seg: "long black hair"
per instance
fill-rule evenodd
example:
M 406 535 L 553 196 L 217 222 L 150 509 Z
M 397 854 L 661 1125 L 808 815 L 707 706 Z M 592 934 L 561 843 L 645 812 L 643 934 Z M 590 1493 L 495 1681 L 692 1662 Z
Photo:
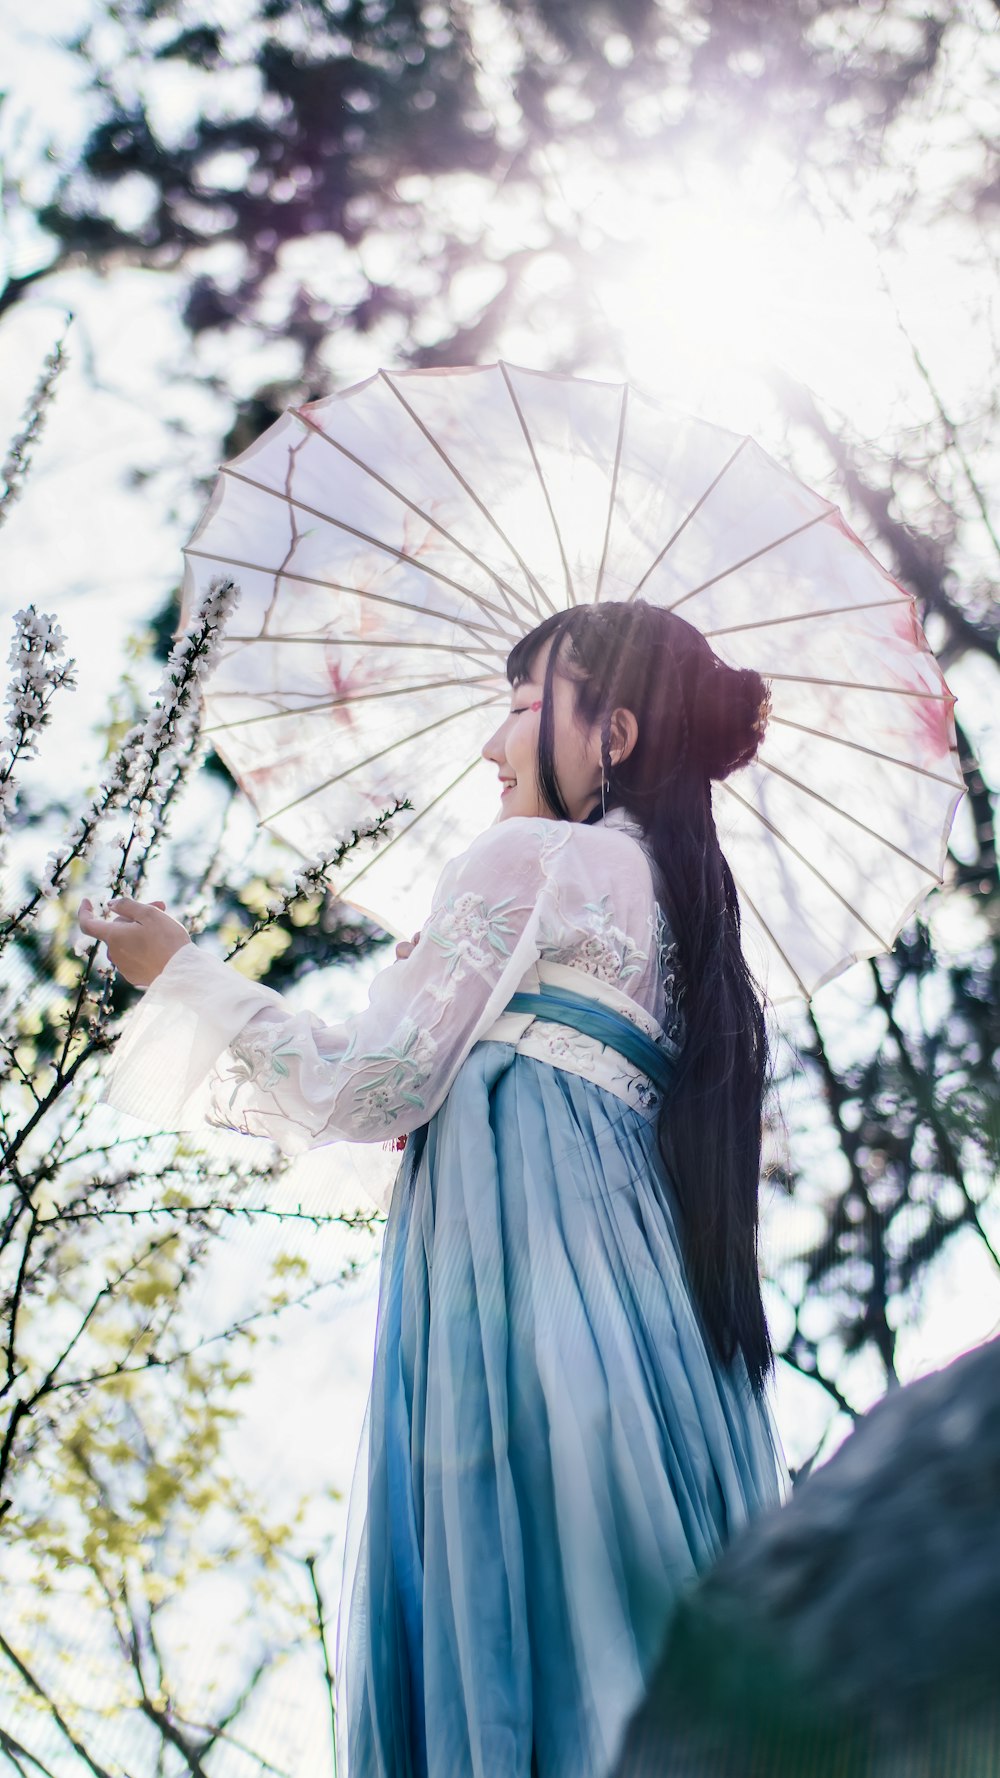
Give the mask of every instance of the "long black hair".
M 762 1106 L 770 1068 L 763 1000 L 743 954 L 736 886 L 719 843 L 712 812 L 711 779 L 722 779 L 754 757 L 767 719 L 769 688 L 757 672 L 726 666 L 695 627 L 666 609 L 636 599 L 577 606 L 550 616 L 513 646 L 506 664 L 511 685 L 529 678 L 539 648 L 552 639 L 545 675 L 538 745 L 538 790 L 557 819 L 570 819 L 555 773 L 552 685 L 556 670 L 574 681 L 576 718 L 583 727 L 601 726 L 606 808 L 622 807 L 640 822 L 659 873 L 658 894 L 677 952 L 684 1040 L 674 1085 L 658 1116 L 658 1144 L 679 1204 L 686 1271 L 709 1338 L 727 1366 L 741 1349 L 754 1392 L 760 1394 L 775 1362 L 760 1289 L 758 1249 Z M 616 708 L 629 709 L 638 721 L 638 738 L 626 759 L 611 765 L 611 718 Z

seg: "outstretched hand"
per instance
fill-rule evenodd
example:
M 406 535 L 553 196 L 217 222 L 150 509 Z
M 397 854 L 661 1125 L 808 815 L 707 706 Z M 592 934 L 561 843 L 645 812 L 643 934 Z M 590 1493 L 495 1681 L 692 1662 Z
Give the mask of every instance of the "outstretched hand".
M 166 912 L 164 902 L 142 903 L 127 897 L 116 897 L 109 902 L 110 918 L 97 915 L 88 898 L 81 902 L 78 918 L 79 925 L 86 935 L 104 942 L 113 965 L 133 986 L 147 988 L 176 952 L 191 941 L 186 929 Z

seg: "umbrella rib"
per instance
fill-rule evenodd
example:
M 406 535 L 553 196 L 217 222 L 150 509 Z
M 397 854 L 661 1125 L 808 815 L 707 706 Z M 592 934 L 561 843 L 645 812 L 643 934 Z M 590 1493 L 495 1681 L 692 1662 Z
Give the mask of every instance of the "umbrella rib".
M 605 573 L 622 456 L 629 387 L 627 383 L 623 387 L 611 487 L 602 553 L 594 598 L 594 603 L 599 602 Z
M 422 573 L 453 588 L 464 596 L 474 601 L 481 609 L 501 618 L 509 615 L 469 587 L 423 562 L 419 558 L 308 504 L 241 473 L 224 464 L 220 469 L 220 474 L 241 482 L 284 503 L 292 510 L 304 512 L 376 549 L 407 563 Z
M 842 681 L 815 675 L 801 675 L 769 671 L 766 676 L 769 680 L 792 683 L 811 684 L 833 688 L 866 691 L 917 698 L 921 700 L 943 702 L 948 694 L 919 690 L 913 687 L 889 686 L 853 681 Z
M 354 647 L 383 650 L 396 649 L 414 649 L 462 655 L 478 666 L 497 658 L 485 645 L 477 649 L 472 643 L 468 645 L 422 642 L 406 639 L 380 638 L 375 641 L 370 637 L 338 637 L 319 632 L 303 635 L 257 633 L 245 634 L 227 632 L 222 643 L 236 642 L 246 646 L 258 644 L 269 647 L 288 645 Z M 238 695 L 216 690 L 213 695 Z
M 296 457 L 304 441 L 290 447 L 286 461 L 285 493 L 289 503 L 290 527 L 290 536 L 285 555 L 279 567 L 273 574 L 271 595 L 263 618 L 262 629 L 266 628 L 272 616 L 279 593 L 281 576 L 293 558 L 300 541 L 299 530 L 296 513 L 291 504 L 292 496 L 292 482 Z
M 233 654 L 225 655 L 225 643 L 234 642 L 245 648 L 258 645 L 268 648 L 280 646 L 302 646 L 315 649 L 319 646 L 352 647 L 368 650 L 375 648 L 380 650 L 423 648 L 435 652 L 443 652 L 459 656 L 470 665 L 486 670 L 480 677 L 500 677 L 495 656 L 488 651 L 445 644 L 419 644 L 414 642 L 382 639 L 375 643 L 369 638 L 342 638 L 317 635 L 295 636 L 239 635 L 226 635 L 223 645 L 223 657 L 232 661 Z M 247 696 L 246 690 L 217 687 L 211 693 L 214 698 Z M 454 678 L 448 683 L 465 683 L 461 678 Z
M 809 993 L 801 977 L 784 948 L 777 939 L 769 924 L 764 918 L 756 904 L 751 898 L 734 872 L 733 879 L 740 897 L 750 909 L 777 953 L 785 964 L 806 1000 L 810 999 Z
M 301 409 L 293 408 L 291 412 L 308 430 L 354 464 L 424 522 L 431 526 L 456 549 L 463 554 L 494 582 L 507 601 L 507 616 L 516 618 L 509 599 L 515 598 L 533 614 L 538 614 L 528 600 L 492 569 L 472 550 L 436 519 L 425 511 L 361 458 L 327 433 Z
M 273 576 L 277 572 L 285 579 L 319 587 L 325 591 L 346 592 L 359 598 L 389 605 L 413 613 L 413 602 L 386 595 L 285 569 L 275 570 L 262 568 L 261 564 L 229 557 L 213 552 L 186 546 L 182 553 L 196 558 L 220 563 L 235 568 L 243 568 Z M 509 636 L 495 626 L 488 626 L 454 614 L 423 606 L 421 613 L 468 630 L 489 636 L 499 635 L 505 642 Z M 266 638 L 267 632 L 260 632 L 261 638 Z M 421 643 L 414 646 L 433 646 Z
M 260 818 L 262 825 L 271 822 L 359 770 L 384 758 L 396 748 L 442 728 L 448 723 L 489 704 L 493 699 L 483 699 L 458 711 L 450 712 L 419 729 L 403 735 L 364 759 L 356 761 L 344 771 L 333 775 L 283 806 Z
M 410 696 L 422 692 L 482 683 L 495 678 L 491 673 L 474 678 L 418 682 L 332 699 L 324 699 L 311 703 L 262 712 L 232 721 L 217 723 L 202 728 L 201 733 L 209 734 L 243 728 L 265 722 L 306 715 L 403 695 Z M 298 695 L 272 690 L 265 694 L 254 693 L 245 690 L 213 695 L 235 697 L 262 696 L 273 697 Z
M 225 637 L 225 642 L 237 643 L 242 647 L 260 646 L 269 648 L 279 646 L 300 646 L 315 649 L 325 643 L 338 648 L 355 647 L 368 650 L 376 646 L 380 652 L 384 650 L 421 647 L 422 645 L 407 641 L 380 640 L 376 645 L 368 638 L 342 638 L 315 636 L 282 636 L 238 635 Z M 443 652 L 459 656 L 464 661 L 477 668 L 485 669 L 479 678 L 500 678 L 495 658 L 484 650 L 463 649 L 457 645 L 426 644 L 428 651 Z M 211 694 L 215 699 L 248 695 L 246 689 L 215 687 Z M 453 677 L 449 683 L 464 683 L 464 679 Z M 225 657 L 225 643 L 223 649 L 224 658 L 231 660 L 235 657 L 232 652 Z
M 947 786 L 953 789 L 957 787 L 954 780 L 912 761 L 885 754 L 876 749 L 843 736 L 819 730 L 773 712 L 768 720 L 835 744 L 848 747 L 861 752 L 883 763 L 899 766 Z
M 379 375 L 444 463 L 446 467 L 492 527 L 521 569 L 531 587 L 552 612 L 556 610 L 541 584 L 499 522 L 442 446 L 403 395 L 385 369 L 379 371 Z M 541 616 L 537 604 L 533 608 L 533 616 Z
M 548 488 L 543 475 L 535 447 L 527 426 L 525 418 L 511 380 L 508 366 L 502 361 L 498 361 L 498 366 L 504 379 L 509 396 L 521 427 L 553 527 L 565 575 L 568 602 L 572 605 L 577 603 L 573 582 L 563 541 Z
M 398 832 L 377 852 L 344 884 L 338 887 L 337 893 L 339 897 L 344 897 L 349 889 L 375 864 L 379 863 L 392 848 L 403 838 L 411 834 L 418 821 L 427 814 L 465 778 L 479 764 L 479 760 L 473 760 L 422 809 L 416 813 L 404 830 Z
M 629 595 L 630 600 L 638 596 L 646 582 L 660 564 L 681 534 L 717 486 L 737 458 L 750 442 L 749 437 L 744 437 L 684 517 Z
M 666 609 L 674 612 L 684 603 L 755 561 L 775 551 L 791 540 L 824 521 L 835 508 L 828 507 L 822 512 L 815 515 L 801 525 L 749 554 L 685 593 Z
M 908 594 L 896 599 L 871 601 L 839 607 L 795 613 L 717 628 L 707 629 L 702 632 L 708 638 L 748 631 L 755 631 L 784 624 L 803 622 L 836 615 L 852 614 L 857 611 L 883 608 L 911 602 Z
M 891 946 L 852 904 L 788 838 L 765 813 L 741 796 L 726 782 L 720 780 L 721 788 L 764 825 L 817 879 L 841 904 L 876 940 L 884 951 L 891 951 Z
M 937 872 L 894 842 L 824 796 L 809 785 L 795 778 L 789 773 L 771 763 L 758 752 L 755 762 L 823 805 L 842 818 L 851 823 L 930 877 L 934 883 L 940 883 L 942 879 Z

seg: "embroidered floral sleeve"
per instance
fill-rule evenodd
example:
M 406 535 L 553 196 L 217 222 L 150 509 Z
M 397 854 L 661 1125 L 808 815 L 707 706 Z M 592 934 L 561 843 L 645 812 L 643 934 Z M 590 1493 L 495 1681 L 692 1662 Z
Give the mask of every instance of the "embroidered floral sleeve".
M 618 922 L 609 893 L 584 904 L 580 921 L 568 931 L 564 918 L 555 931 L 542 927 L 542 955 L 548 960 L 579 968 L 615 986 L 626 986 L 632 977 L 643 972 L 649 961 L 650 951 L 636 943 Z
M 326 1025 L 310 1013 L 294 1012 L 279 994 L 244 980 L 234 969 L 191 944 L 175 954 L 127 1022 L 104 1096 L 113 1105 L 171 1128 L 207 1122 L 274 1139 L 290 1153 L 340 1138 L 370 1142 L 417 1128 L 436 1110 L 479 1032 L 493 1022 L 538 954 L 537 930 L 550 897 L 548 872 L 570 833 L 569 824 L 521 821 L 491 828 L 445 870 L 413 954 L 382 971 L 372 985 L 368 1009 L 340 1024 Z
M 191 944 L 175 954 L 127 1021 L 104 1097 L 113 1105 L 168 1128 L 188 1128 L 205 1121 L 274 1140 L 291 1153 L 336 1140 L 378 1141 L 418 1128 L 438 1110 L 470 1049 L 502 1012 L 527 972 L 542 956 L 566 962 L 615 983 L 658 1019 L 664 1014 L 651 876 L 636 840 L 619 831 L 562 822 L 513 818 L 493 825 L 444 871 L 412 955 L 393 963 L 374 979 L 367 1009 L 342 1023 L 326 1024 Z

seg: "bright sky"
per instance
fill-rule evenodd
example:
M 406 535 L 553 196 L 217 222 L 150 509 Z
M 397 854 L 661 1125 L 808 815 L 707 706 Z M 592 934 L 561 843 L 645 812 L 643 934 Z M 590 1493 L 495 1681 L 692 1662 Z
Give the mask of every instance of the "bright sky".
M 980 423 L 995 385 L 996 249 L 962 220 L 918 205 L 911 222 L 892 220 L 909 175 L 906 161 L 850 194 L 833 179 L 803 202 L 765 131 L 734 167 L 689 166 L 685 191 L 662 169 L 622 191 L 614 167 L 558 165 L 558 203 L 613 240 L 593 293 L 608 326 L 606 356 L 579 371 L 622 376 L 785 453 L 788 439 L 768 378 L 774 364 L 812 388 L 834 417 L 847 415 L 861 439 L 916 455 L 934 417 L 933 401 L 897 320 L 897 307 L 954 420 L 968 425 L 978 473 L 994 495 L 1000 483 L 996 441 L 987 446 Z M 82 667 L 80 693 L 67 700 L 44 755 L 49 771 L 72 757 L 81 789 L 97 769 L 97 751 L 83 733 L 104 711 L 135 634 L 178 580 L 181 547 L 204 502 L 197 482 L 213 472 L 226 407 L 185 380 L 190 346 L 177 318 L 181 284 L 175 276 L 124 269 L 101 281 L 80 270 L 46 282 L 0 325 L 0 442 L 8 437 L 43 357 L 71 308 L 70 365 L 27 492 L 4 532 L 0 627 L 26 599 L 57 612 Z M 291 1330 L 286 1361 L 277 1358 L 256 1391 L 262 1424 L 282 1412 L 280 1449 L 297 1452 L 294 1469 L 331 1475 L 330 1439 L 315 1440 L 316 1425 L 339 1428 L 336 1476 L 346 1482 L 363 1407 L 374 1314 L 373 1275 L 339 1312 L 307 1336 Z M 1000 1318 L 1000 1285 L 971 1242 L 954 1242 L 900 1336 L 901 1370 L 915 1375 L 990 1334 Z M 15 114 L 37 138 L 56 125 L 75 131 L 75 73 L 69 60 L 9 9 L 0 13 L 0 62 L 16 57 Z M 989 777 L 1000 778 L 996 688 L 984 663 L 970 661 L 950 670 L 963 721 L 979 743 Z M 790 1461 L 801 1462 L 830 1422 L 825 1400 L 809 1385 L 783 1373 L 776 1398 Z M 934 132 L 936 96 L 930 93 L 902 148 L 922 153 L 927 199 L 955 165 L 954 113 Z M 860 1012 L 857 982 L 849 975 L 822 992 L 818 1008 L 834 1052 L 849 1054 Z M 957 111 L 978 119 L 992 73 L 985 59 L 973 61 L 959 32 L 947 79 Z M 205 350 L 245 390 L 280 362 L 280 349 L 268 359 L 252 339 L 238 337 Z M 365 376 L 391 357 L 391 339 L 334 341 L 330 358 L 341 380 Z M 841 500 L 821 447 L 797 436 L 793 466 L 803 479 Z M 542 363 L 536 324 L 510 326 L 499 354 L 524 364 Z M 984 529 L 969 524 L 963 559 L 971 580 L 996 569 Z M 542 313 L 560 300 L 561 268 L 543 259 L 530 276 Z M 786 1244 L 808 1229 L 812 1213 L 806 1204 L 774 1220 L 773 1240 Z M 964 946 L 969 931 L 946 905 L 934 916 L 940 943 Z M 336 984 L 336 1013 L 363 1001 L 370 969 Z M 389 240 L 366 247 L 368 270 L 391 276 L 400 245 Z M 83 0 L 46 5 L 46 33 L 86 15 Z M 491 272 L 469 273 L 456 297 L 471 305 L 489 293 Z M 517 224 L 515 199 L 501 192 L 492 200 L 497 234 Z M 880 1393 L 879 1375 L 855 1365 L 851 1385 L 863 1399 Z M 458 209 L 469 199 L 468 182 L 454 181 L 438 196 Z M 28 237 L 15 243 L 18 270 L 26 269 L 36 248 Z M 269 1461 L 259 1476 L 281 1489 L 287 1471 Z M 310 259 L 307 243 L 294 249 L 297 270 Z M 317 266 L 330 243 L 315 243 Z

